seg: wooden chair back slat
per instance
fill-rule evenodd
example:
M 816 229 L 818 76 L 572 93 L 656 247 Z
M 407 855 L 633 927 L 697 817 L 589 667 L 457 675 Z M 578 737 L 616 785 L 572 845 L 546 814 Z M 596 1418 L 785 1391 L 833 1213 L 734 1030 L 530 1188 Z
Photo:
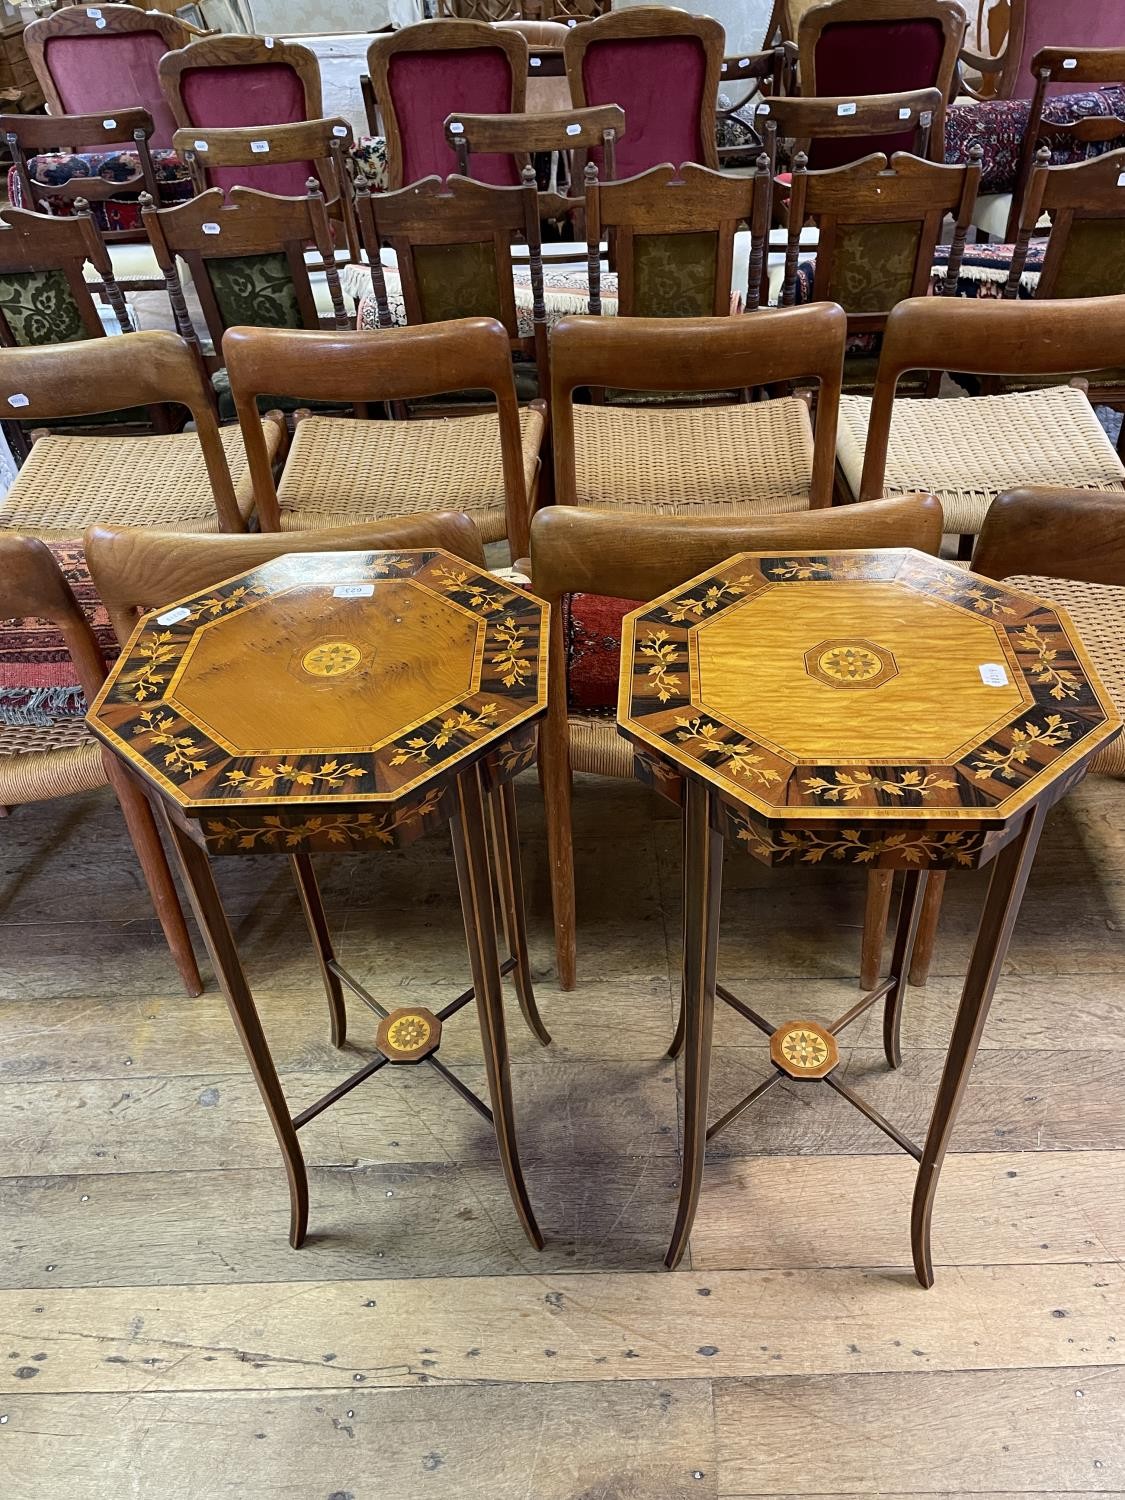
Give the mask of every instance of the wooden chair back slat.
M 823 152 L 818 152 L 819 142 L 858 142 L 850 159 L 858 160 L 868 153 L 863 138 L 893 137 L 913 132 L 912 155 L 932 158 L 932 125 L 944 103 L 939 89 L 929 88 L 905 92 L 845 97 L 771 98 L 759 104 L 754 115 L 774 165 L 778 165 L 778 141 L 789 141 L 789 160 L 804 152 L 811 171 L 849 163 L 823 160 Z
M 100 338 L 106 333 L 93 293 L 83 269 L 87 261 L 97 271 L 122 333 L 130 332 L 132 325 L 121 289 L 115 279 L 109 254 L 88 211 L 80 211 L 63 219 L 7 207 L 0 214 L 5 227 L 0 233 L 0 343 L 6 347 L 69 342 L 85 338 Z M 50 297 L 45 307 L 28 306 L 20 294 L 20 288 L 36 277 L 52 277 L 54 289 L 60 293 L 65 289 L 69 304 Z M 25 313 L 17 327 L 12 321 L 20 311 Z
M 1009 491 L 993 500 L 981 528 L 973 560 L 974 572 L 1000 580 L 1014 576 L 1044 576 L 1125 588 L 1125 509 L 1118 494 L 1084 489 L 1042 488 Z

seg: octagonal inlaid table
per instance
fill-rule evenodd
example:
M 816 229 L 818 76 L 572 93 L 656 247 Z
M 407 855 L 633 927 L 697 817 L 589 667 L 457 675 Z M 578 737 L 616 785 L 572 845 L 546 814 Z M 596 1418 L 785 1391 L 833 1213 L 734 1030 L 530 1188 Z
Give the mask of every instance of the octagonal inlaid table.
M 686 1246 L 701 1187 L 706 1142 L 782 1079 L 826 1082 L 918 1161 L 911 1230 L 915 1271 L 923 1286 L 933 1284 L 930 1224 L 939 1175 L 1047 813 L 1084 775 L 1091 756 L 1121 729 L 1118 719 L 1066 614 L 1044 601 L 909 549 L 793 556 L 742 554 L 625 617 L 618 727 L 636 746 L 638 773 L 684 802 L 684 1004 L 673 1054 L 684 1044 L 684 1146 L 679 1209 L 666 1264 L 676 1266 Z M 831 1024 L 800 1015 L 775 1026 L 715 981 L 724 840 L 768 865 L 881 867 L 906 871 L 889 978 Z M 990 883 L 925 1142 L 919 1147 L 838 1075 L 838 1035 L 874 1002 L 884 1001 L 884 1047 L 889 1066 L 900 1066 L 899 1029 L 905 982 L 928 871 L 976 867 L 993 862 Z M 770 1036 L 771 1074 L 708 1129 L 706 1122 L 713 1008 L 716 995 Z
M 428 1064 L 493 1125 L 512 1200 L 531 1243 L 543 1243 L 525 1189 L 517 1150 L 501 989 L 501 974 L 513 973 L 523 1016 L 544 1045 L 550 1040 L 536 1011 L 526 945 L 512 777 L 534 759 L 536 722 L 545 712 L 547 605 L 444 551 L 287 555 L 143 617 L 90 711 L 90 727 L 142 782 L 165 818 L 205 940 L 280 1146 L 290 1182 L 290 1243 L 301 1245 L 308 1220 L 307 1174 L 296 1132 L 384 1065 Z M 419 1006 L 388 1011 L 336 960 L 310 854 L 399 848 L 448 823 L 451 833 L 473 986 L 435 1012 Z M 375 1053 L 363 1067 L 294 1116 L 289 1111 L 213 877 L 209 857 L 281 852 L 290 858 L 328 999 L 333 1043 L 343 1047 L 346 1033 L 345 988 L 381 1017 L 366 1041 Z M 445 1023 L 475 997 L 479 1017 L 490 1105 L 477 1098 L 436 1056 Z M 495 929 L 494 872 L 509 954 L 501 964 Z M 487 829 L 490 817 L 495 861 L 490 860 Z

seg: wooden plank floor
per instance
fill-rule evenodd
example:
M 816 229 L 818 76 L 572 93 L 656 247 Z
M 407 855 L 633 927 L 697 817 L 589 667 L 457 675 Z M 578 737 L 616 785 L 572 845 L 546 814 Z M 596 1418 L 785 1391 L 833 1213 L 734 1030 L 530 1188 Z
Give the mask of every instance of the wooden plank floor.
M 639 786 L 578 779 L 580 989 L 565 996 L 554 986 L 542 814 L 534 779 L 519 786 L 537 993 L 555 1045 L 540 1050 L 510 1004 L 514 1085 L 530 1191 L 549 1243 L 536 1255 L 518 1231 L 487 1128 L 426 1070 L 385 1071 L 307 1129 L 312 1233 L 300 1253 L 288 1249 L 285 1174 L 219 994 L 182 997 L 107 795 L 24 809 L 0 826 L 0 1477 L 2 1500 L 208 1500 L 229 1496 L 316 1500 L 716 1500 L 872 1496 L 945 1500 L 1125 1496 L 1125 787 L 1091 781 L 1052 817 L 947 1167 L 934 1223 L 937 1286 L 923 1293 L 908 1272 L 911 1163 L 828 1089 L 783 1085 L 714 1144 L 689 1257 L 673 1276 L 661 1270 L 677 1184 L 677 1074 L 665 1057 L 678 989 L 678 822 Z M 853 998 L 864 881 L 856 871 L 770 872 L 732 856 L 724 911 L 723 978 L 769 1016 L 833 1015 Z M 467 983 L 451 858 L 440 838 L 399 853 L 318 861 L 344 960 L 393 1003 L 440 1001 Z M 290 1100 L 307 1102 L 369 1054 L 375 1028 L 357 1006 L 345 1055 L 329 1047 L 326 1011 L 282 860 L 224 861 L 219 873 Z M 902 1072 L 885 1071 L 875 1015 L 847 1033 L 846 1073 L 913 1134 L 923 1133 L 984 884 L 972 875 L 953 878 L 930 988 L 908 994 Z M 725 1011 L 718 1019 L 712 1111 L 737 1099 L 768 1068 L 764 1037 Z M 480 1088 L 479 1039 L 469 1010 L 446 1028 L 442 1055 Z

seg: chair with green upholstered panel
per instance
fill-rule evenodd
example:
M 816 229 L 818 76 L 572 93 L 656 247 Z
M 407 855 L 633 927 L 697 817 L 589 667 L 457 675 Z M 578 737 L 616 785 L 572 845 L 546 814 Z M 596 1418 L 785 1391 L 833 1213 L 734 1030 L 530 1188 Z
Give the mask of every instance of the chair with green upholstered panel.
M 789 198 L 787 249 L 781 303 L 787 306 L 803 301 L 831 301 L 840 304 L 848 315 L 849 353 L 845 363 L 844 390 L 869 392 L 874 385 L 879 339 L 893 306 L 906 298 L 925 295 L 930 288 L 936 249 L 947 213 L 956 217 L 944 284 L 955 287 L 981 175 L 981 150 L 975 146 L 968 165 L 942 165 L 899 152 L 890 157 L 878 152 L 846 166 L 809 172 L 803 153 L 796 157 Z M 800 234 L 811 221 L 819 231 L 814 265 L 799 263 Z
M 397 191 L 373 195 L 361 184 L 356 194 L 356 209 L 360 235 L 370 266 L 379 328 L 471 317 L 494 317 L 507 330 L 514 354 L 535 360 L 536 389 L 524 389 L 524 396 L 546 395 L 549 382 L 547 372 L 547 316 L 545 307 L 538 196 L 533 168 L 524 170 L 520 187 L 495 186 L 462 176 L 430 176 Z M 522 320 L 516 306 L 512 248 L 516 239 L 526 243 L 532 306 L 531 323 Z M 384 265 L 381 253 L 387 247 L 394 253 L 395 266 Z

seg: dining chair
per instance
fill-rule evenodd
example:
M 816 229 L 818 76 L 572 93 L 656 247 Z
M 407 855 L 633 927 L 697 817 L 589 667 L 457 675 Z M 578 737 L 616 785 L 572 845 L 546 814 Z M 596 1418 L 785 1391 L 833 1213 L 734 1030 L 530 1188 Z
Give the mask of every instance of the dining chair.
M 905 149 L 918 158 L 933 159 L 932 146 L 933 124 L 945 103 L 937 88 L 925 88 L 905 92 L 841 97 L 771 97 L 760 102 L 754 115 L 773 165 L 792 164 L 798 155 L 804 153 L 809 170 L 822 170 L 851 164 L 875 150 L 893 155 L 885 138 L 910 133 L 910 145 Z M 780 141 L 787 145 L 783 154 L 779 149 Z
M 1031 61 L 1042 48 L 1069 49 L 1069 56 L 1079 49 L 1120 47 L 1123 37 L 1123 17 L 1121 0 L 1083 0 L 1082 5 L 1060 5 L 1057 0 L 1008 0 L 1010 10 L 1006 43 L 994 57 L 963 48 L 959 60 L 993 83 L 993 90 L 987 97 L 961 77 L 958 91 L 973 98 L 1031 99 L 1038 88 Z M 1048 92 L 1054 94 L 1070 91 L 1068 78 L 1051 80 Z
M 841 400 L 837 456 L 842 477 L 854 498 L 865 500 L 914 491 L 923 483 L 942 500 L 947 531 L 961 537 L 964 556 L 998 493 L 1025 485 L 1063 485 L 1119 491 L 1125 488 L 1125 470 L 1083 390 L 1064 382 L 1077 372 L 1116 368 L 1125 344 L 1125 299 L 1125 295 L 1096 300 L 1008 301 L 926 297 L 901 301 L 887 317 L 873 398 L 846 394 Z M 895 400 L 897 384 L 906 372 L 935 370 L 987 376 L 1059 376 L 1060 383 L 1028 391 L 929 401 Z
M 1115 708 L 1125 716 L 1125 506 L 1119 496 L 1085 489 L 1045 488 L 1012 490 L 996 498 L 983 522 L 971 571 L 983 578 L 1009 582 L 1062 606 L 1072 619 Z M 1028 625 L 1013 642 L 1028 668 L 1039 700 L 1054 711 L 1082 710 L 1069 664 L 1073 660 L 1035 625 Z M 926 892 L 909 976 L 911 984 L 925 985 L 931 967 L 945 876 L 936 871 Z M 1125 779 L 1125 734 L 1096 754 L 1090 769 L 1094 774 Z
M 470 317 L 494 318 L 505 327 L 513 355 L 534 364 L 535 394 L 545 398 L 548 388 L 548 352 L 538 194 L 533 169 L 528 165 L 520 187 L 497 187 L 455 174 L 444 180 L 433 176 L 396 191 L 372 196 L 362 184 L 357 194 L 357 215 L 361 239 L 369 261 L 379 329 L 390 329 L 395 323 L 420 324 Z M 516 303 L 512 243 L 518 239 L 527 247 L 527 269 L 531 283 L 532 311 L 530 324 L 519 316 Z M 383 266 L 380 251 L 385 245 L 397 259 L 393 271 Z
M 422 510 L 459 510 L 472 516 L 485 543 L 507 537 L 515 557 L 526 552 L 528 523 L 536 500 L 540 451 L 545 429 L 545 403 L 517 406 L 508 333 L 496 319 L 478 317 L 368 332 L 324 333 L 238 326 L 224 334 L 223 349 L 232 394 L 245 441 L 262 530 L 312 529 Z M 369 421 L 310 414 L 297 423 L 287 461 L 277 483 L 257 401 L 263 395 L 321 402 L 395 403 L 463 391 L 489 392 L 497 409 L 456 417 Z
M 615 146 L 626 130 L 624 111 L 614 104 L 581 109 L 565 108 L 557 112 L 492 114 L 452 113 L 444 120 L 445 139 L 456 155 L 457 171 L 464 176 L 474 176 L 471 163 L 474 155 L 511 155 L 522 172 L 532 154 L 551 152 L 565 156 L 567 163 L 566 177 L 571 196 L 582 196 L 584 167 L 590 150 L 601 149 L 608 181 L 616 178 Z M 544 205 L 544 217 L 551 206 Z
M 457 170 L 456 156 L 445 140 L 444 123 L 451 111 L 497 114 L 524 112 L 528 69 L 528 45 L 521 33 L 475 21 L 427 20 L 375 38 L 367 52 L 368 69 L 386 141 L 388 187 L 393 190 L 433 175 L 444 177 Z M 478 179 L 501 187 L 519 184 L 519 168 L 509 156 L 478 158 L 474 174 Z
M 614 103 L 624 110 L 628 126 L 625 139 L 617 145 L 616 168 L 619 177 L 628 178 L 662 164 L 692 162 L 718 170 L 715 110 L 725 46 L 725 31 L 717 21 L 675 9 L 644 5 L 608 13 L 571 29 L 564 50 L 572 101 L 577 108 Z M 592 154 L 600 175 L 605 166 L 598 152 Z
M 739 276 L 738 297 L 742 310 L 756 310 L 760 302 L 772 204 L 772 179 L 764 155 L 753 178 L 721 173 L 687 162 L 678 168 L 665 164 L 627 179 L 602 183 L 592 162 L 587 169 L 585 193 L 588 244 L 589 313 L 601 312 L 601 258 L 597 250 L 604 238 L 613 244 L 617 283 L 618 317 L 674 318 L 724 316 L 735 310 L 732 288 L 736 234 L 744 224 L 748 232 L 746 270 Z
M 798 24 L 797 39 L 800 91 L 803 96 L 839 96 L 847 100 L 859 95 L 937 88 L 944 103 L 952 97 L 956 67 L 967 24 L 965 12 L 958 0 L 834 0 L 807 10 Z M 898 140 L 874 136 L 861 150 L 861 141 L 851 142 L 857 156 L 869 151 L 910 151 L 913 133 L 907 127 Z M 937 112 L 931 128 L 931 149 L 935 162 L 944 160 L 945 108 Z
M 174 16 L 125 4 L 109 4 L 98 7 L 69 5 L 30 23 L 22 34 L 28 57 L 43 91 L 49 115 L 112 115 L 133 107 L 145 110 L 154 124 L 149 146 L 155 150 L 170 150 L 176 122 L 161 85 L 158 69 L 163 54 L 186 47 L 201 35 L 198 29 Z
M 563 990 L 576 986 L 576 908 L 571 806 L 573 770 L 630 779 L 635 771 L 633 747 L 617 733 L 615 717 L 623 614 L 737 553 L 778 549 L 779 554 L 836 548 L 913 547 L 936 554 L 943 526 L 940 506 L 934 498 L 922 495 L 793 515 L 668 516 L 557 506 L 541 510 L 532 521 L 530 567 L 533 591 L 552 604 L 547 715 L 540 733 L 539 763 L 545 802 L 558 975 Z M 891 871 L 870 872 L 860 982 L 868 990 L 877 984 L 891 893 Z M 678 800 L 679 786 L 674 782 L 656 787 Z
M 241 434 L 237 427 L 218 429 L 211 396 L 194 350 L 177 334 L 157 330 L 51 346 L 0 350 L 0 408 L 35 430 L 61 419 L 168 404 L 186 408 L 196 430 L 137 436 L 102 434 L 76 436 L 55 432 L 38 437 L 0 504 L 0 529 L 49 538 L 72 538 L 89 524 L 146 525 L 189 531 L 245 531 L 254 501 Z M 259 444 L 271 461 L 281 452 L 286 430 L 281 419 L 269 415 L 260 426 Z
M 758 127 L 757 108 L 759 102 L 788 95 L 795 83 L 795 49 L 778 45 L 756 53 L 724 57 L 720 65 L 720 93 L 717 101 L 715 122 L 718 162 L 730 170 L 752 170 L 756 156 L 766 143 Z M 745 90 L 739 99 L 732 97 L 733 90 L 740 87 Z
M 260 126 L 312 121 L 324 118 L 318 56 L 310 48 L 273 37 L 227 34 L 211 36 L 164 55 L 159 64 L 160 80 L 177 128 Z M 299 196 L 313 170 L 308 160 L 213 168 L 212 184 L 225 190 L 241 185 L 281 195 Z
M 837 415 L 847 318 L 841 308 L 825 303 L 802 308 L 763 310 L 747 316 L 715 318 L 564 318 L 554 328 L 551 341 L 551 417 L 557 504 L 663 515 L 718 516 L 777 514 L 831 506 Z M 736 391 L 792 382 L 817 386 L 815 428 L 807 398 L 784 394 L 765 400 L 686 406 L 643 406 L 575 403 L 576 390 L 671 392 L 679 399 L 692 392 Z
M 850 345 L 845 361 L 844 388 L 848 391 L 872 391 L 876 376 L 879 339 L 861 336 L 882 335 L 891 309 L 904 299 L 926 296 L 934 273 L 935 252 L 949 215 L 954 219 L 943 283 L 956 288 L 981 173 L 979 148 L 968 165 L 943 165 L 903 153 L 875 153 L 847 166 L 809 172 L 799 154 L 791 180 L 788 203 L 788 232 L 780 301 L 786 307 L 801 300 L 838 302 L 847 314 Z M 810 221 L 817 231 L 815 261 L 800 263 L 800 238 Z
M 564 20 L 509 18 L 491 23 L 499 29 L 516 31 L 525 38 L 529 48 L 525 109 L 533 113 L 550 113 L 565 110 L 572 104 L 565 67 L 564 48 L 569 28 Z
M 178 896 L 148 801 L 114 756 L 105 753 L 85 728 L 85 705 L 92 701 L 107 676 L 100 642 L 60 565 L 60 559 L 84 596 L 90 596 L 89 577 L 81 547 L 74 543 L 49 545 L 31 536 L 0 534 L 0 616 L 6 621 L 0 635 L 0 669 L 8 712 L 0 722 L 0 806 L 10 809 L 30 803 L 87 792 L 111 784 L 117 797 L 148 892 L 185 989 L 190 996 L 201 994 L 202 984 Z M 19 716 L 10 711 L 17 698 L 25 709 Z

